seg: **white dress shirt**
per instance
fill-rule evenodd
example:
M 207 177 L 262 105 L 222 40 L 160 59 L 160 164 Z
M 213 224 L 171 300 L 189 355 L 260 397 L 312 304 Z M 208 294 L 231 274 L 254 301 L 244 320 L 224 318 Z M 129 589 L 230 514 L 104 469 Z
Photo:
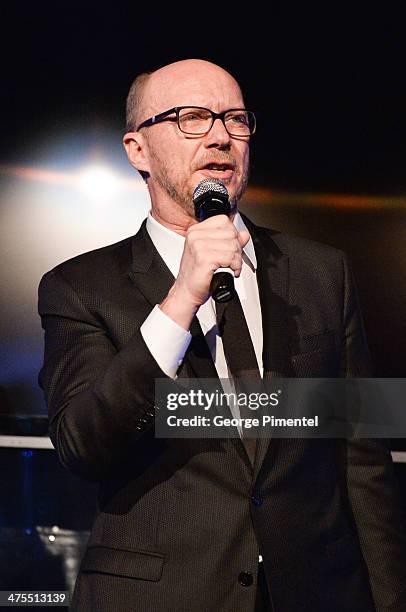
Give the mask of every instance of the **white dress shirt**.
M 169 317 L 156 305 L 142 325 L 140 331 L 151 353 L 161 369 L 165 374 L 174 379 L 191 340 L 191 333 L 180 326 Z M 243 261 L 241 274 L 235 281 L 235 288 L 238 294 L 253 344 L 261 377 L 263 374 L 262 350 L 263 343 L 261 309 L 256 275 L 257 261 L 251 236 L 243 251 Z M 184 237 L 158 223 L 149 213 L 146 227 L 153 244 L 175 278 L 178 274 L 185 241 Z M 218 333 L 216 318 L 216 307 L 213 299 L 209 298 L 199 309 L 196 314 L 212 355 L 213 361 L 220 379 L 226 379 L 230 378 L 221 338 Z M 247 229 L 238 211 L 234 218 L 234 225 L 238 231 Z

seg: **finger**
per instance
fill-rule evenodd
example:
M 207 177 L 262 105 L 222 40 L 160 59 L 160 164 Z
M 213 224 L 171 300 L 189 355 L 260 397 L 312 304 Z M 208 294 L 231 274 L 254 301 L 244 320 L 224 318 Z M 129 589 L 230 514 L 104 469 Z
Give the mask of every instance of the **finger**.
M 238 233 L 235 229 L 225 228 L 220 228 L 212 230 L 205 230 L 201 232 L 196 232 L 192 234 L 188 237 L 188 242 L 193 242 L 197 240 L 215 240 L 220 242 L 223 241 L 230 241 L 230 240 L 238 242 Z
M 207 229 L 213 230 L 214 229 L 219 229 L 227 227 L 235 228 L 235 227 L 231 220 L 225 215 L 216 215 L 209 218 L 204 221 L 192 225 L 188 228 L 187 233 L 201 232 Z
M 241 273 L 242 269 L 242 258 L 240 254 L 235 254 L 235 255 L 229 266 L 233 271 L 235 277 L 239 277 Z
M 244 247 L 248 242 L 250 238 L 250 234 L 249 234 L 248 230 L 241 230 L 238 234 L 238 239 L 241 246 L 242 247 Z
M 235 272 L 241 271 L 242 265 L 242 258 L 240 253 L 232 252 L 223 253 L 219 252 L 215 262 L 220 265 L 218 267 L 226 267 L 231 269 Z
M 211 259 L 215 258 L 217 253 L 223 253 L 227 254 L 230 253 L 232 257 L 237 253 L 240 257 L 242 253 L 242 248 L 238 240 L 234 239 L 222 240 L 218 240 L 215 238 L 205 239 L 201 239 L 201 237 L 197 237 L 190 245 L 189 244 L 191 253 L 196 257 L 204 259 L 206 258 Z

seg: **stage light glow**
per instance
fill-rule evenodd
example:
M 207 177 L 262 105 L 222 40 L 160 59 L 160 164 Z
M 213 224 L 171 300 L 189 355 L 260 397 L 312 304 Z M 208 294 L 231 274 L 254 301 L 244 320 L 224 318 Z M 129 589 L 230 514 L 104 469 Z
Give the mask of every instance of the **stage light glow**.
M 119 188 L 119 179 L 110 168 L 102 166 L 89 166 L 79 173 L 77 184 L 83 194 L 90 199 L 94 201 L 105 201 L 109 200 L 115 196 Z

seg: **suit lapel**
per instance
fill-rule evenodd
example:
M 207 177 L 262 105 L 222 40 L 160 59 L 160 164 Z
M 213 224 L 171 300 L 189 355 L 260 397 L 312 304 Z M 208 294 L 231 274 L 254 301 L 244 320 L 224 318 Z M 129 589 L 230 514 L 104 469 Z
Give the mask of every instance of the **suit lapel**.
M 273 240 L 271 230 L 257 227 L 242 214 L 245 223 L 250 232 L 254 245 L 257 261 L 257 279 L 261 306 L 263 335 L 263 357 L 264 379 L 290 376 L 289 346 L 288 277 L 289 265 L 288 257 L 282 253 Z M 257 444 L 256 456 L 254 466 L 254 479 L 257 477 L 270 444 L 270 438 L 259 438 Z
M 290 374 L 289 353 L 289 334 L 288 285 L 289 258 L 282 253 L 272 238 L 271 230 L 257 227 L 242 215 L 253 240 L 257 261 L 257 279 L 261 305 L 263 334 L 263 364 L 265 377 L 286 376 Z
M 132 243 L 132 260 L 130 276 L 149 304 L 153 306 L 162 302 L 168 292 L 174 281 L 174 277 L 155 248 L 149 235 L 146 228 L 146 220 L 144 220 L 139 231 L 134 237 Z

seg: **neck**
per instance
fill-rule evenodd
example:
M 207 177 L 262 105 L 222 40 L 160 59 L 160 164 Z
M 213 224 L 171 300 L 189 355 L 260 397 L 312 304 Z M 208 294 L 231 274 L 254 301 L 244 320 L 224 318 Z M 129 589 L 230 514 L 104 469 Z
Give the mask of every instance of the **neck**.
M 185 237 L 188 228 L 197 223 L 197 220 L 181 209 L 168 214 L 168 209 L 153 204 L 151 210 L 152 217 L 159 223 L 170 230 L 175 232 Z
M 195 218 L 191 218 L 190 216 L 185 213 L 185 218 L 177 220 L 175 219 L 168 220 L 164 217 L 160 216 L 153 207 L 150 212 L 152 217 L 159 223 L 168 229 L 184 237 L 190 227 L 198 222 Z M 230 218 L 233 222 L 237 210 L 238 209 L 234 208 L 230 215 Z

